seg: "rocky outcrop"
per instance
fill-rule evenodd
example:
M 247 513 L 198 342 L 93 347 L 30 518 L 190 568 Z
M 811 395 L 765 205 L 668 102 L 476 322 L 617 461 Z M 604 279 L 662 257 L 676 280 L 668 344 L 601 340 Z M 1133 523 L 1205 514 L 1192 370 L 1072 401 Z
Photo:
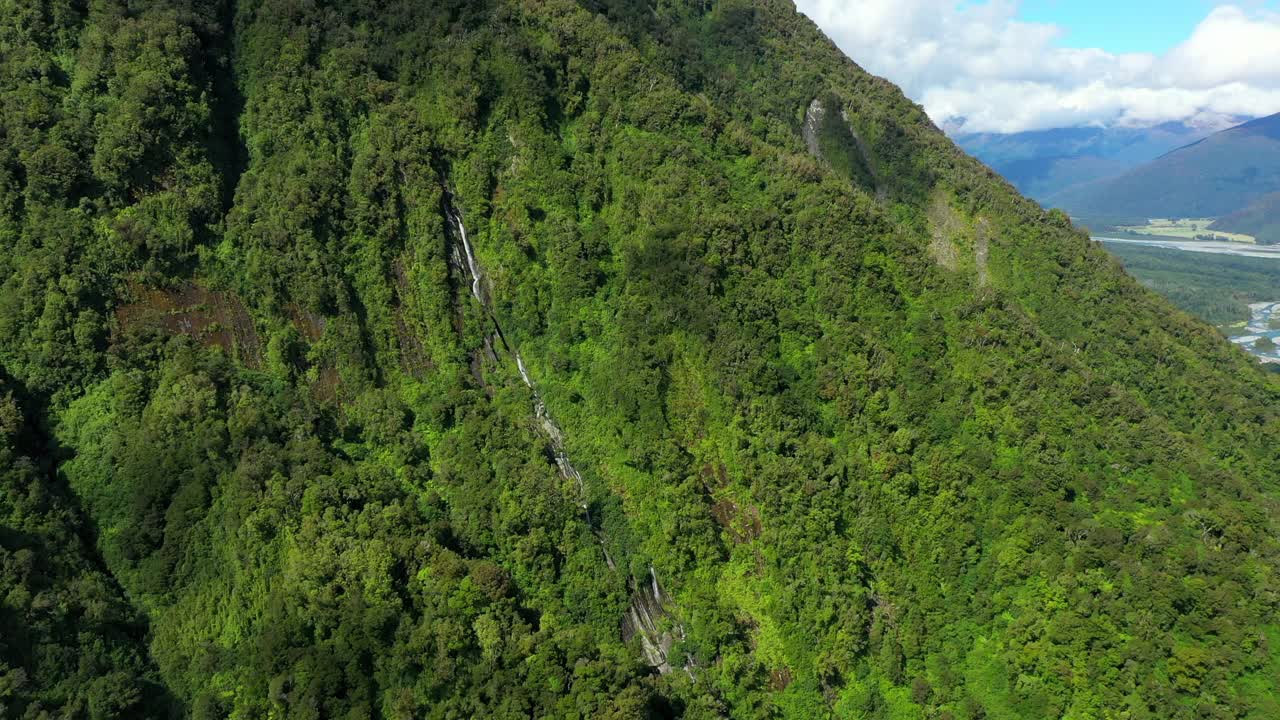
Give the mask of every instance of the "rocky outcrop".
M 649 664 L 663 674 L 670 673 L 674 669 L 670 662 L 670 652 L 676 641 L 684 638 L 683 626 L 673 622 L 667 609 L 670 599 L 660 586 L 655 570 L 650 566 L 649 583 L 640 583 L 634 588 L 630 604 L 622 625 L 623 639 L 629 641 L 637 637 L 643 653 Z M 688 662 L 684 665 L 687 672 L 691 672 L 692 664 Z
M 813 99 L 806 110 L 801 133 L 809 153 L 857 186 L 874 193 L 879 201 L 887 200 L 887 189 L 880 180 L 873 158 L 868 148 L 854 127 L 847 112 L 841 108 L 837 117 L 832 115 L 839 102 L 833 97 Z
M 805 118 L 802 129 L 802 135 L 810 154 L 819 159 L 823 159 L 820 143 L 820 134 L 826 115 L 826 108 L 820 98 L 815 98 L 810 104 L 806 111 Z

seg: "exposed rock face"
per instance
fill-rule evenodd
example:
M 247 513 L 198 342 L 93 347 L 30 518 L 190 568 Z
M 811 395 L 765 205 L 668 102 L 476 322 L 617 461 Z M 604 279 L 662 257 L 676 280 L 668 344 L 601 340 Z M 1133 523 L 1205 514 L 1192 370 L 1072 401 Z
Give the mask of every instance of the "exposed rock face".
M 874 186 L 875 195 L 878 202 L 885 203 L 888 198 L 888 189 L 884 183 L 880 171 L 877 166 L 874 157 L 862 136 L 855 128 L 847 112 L 842 109 L 841 116 L 854 142 Z
M 988 265 L 990 236 L 991 231 L 990 222 L 985 218 L 980 218 L 977 223 L 976 232 L 975 251 L 976 281 L 979 287 L 984 287 L 988 285 L 989 281 Z
M 820 144 L 820 132 L 826 116 L 826 108 L 820 98 L 815 98 L 810 104 L 806 112 L 804 124 L 802 130 L 802 134 L 810 153 L 818 159 L 823 159 Z
M 931 203 L 927 212 L 931 240 L 929 248 L 930 254 L 939 265 L 953 271 L 959 270 L 960 264 L 960 238 L 966 229 L 964 221 L 944 196 L 936 196 Z
M 647 661 L 662 674 L 670 673 L 674 669 L 669 660 L 670 651 L 676 641 L 684 637 L 683 627 L 673 622 L 669 627 L 664 627 L 670 615 L 667 610 L 670 600 L 659 584 L 655 570 L 650 567 L 650 583 L 642 584 L 634 590 L 631 603 L 622 625 L 623 638 L 628 641 L 639 636 L 642 651 Z
M 807 108 L 801 130 L 808 152 L 859 187 L 874 193 L 878 201 L 887 200 L 887 188 L 880 181 L 872 155 L 853 125 L 847 112 L 841 108 L 838 117 L 832 115 L 834 108 L 839 108 L 840 101 L 832 96 L 815 98 Z
M 993 230 L 991 223 L 986 217 L 967 217 L 953 207 L 949 199 L 940 195 L 934 198 L 929 207 L 927 215 L 929 223 L 930 237 L 929 253 L 935 262 L 951 271 L 971 273 L 976 286 L 980 288 L 990 285 L 989 257 Z M 972 266 L 968 263 L 971 256 Z

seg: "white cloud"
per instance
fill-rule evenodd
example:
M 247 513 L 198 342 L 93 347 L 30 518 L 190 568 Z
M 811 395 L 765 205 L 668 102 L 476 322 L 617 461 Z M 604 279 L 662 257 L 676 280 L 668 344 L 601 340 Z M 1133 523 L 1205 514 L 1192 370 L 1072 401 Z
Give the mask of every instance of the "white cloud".
M 1164 80 L 1172 83 L 1207 88 L 1233 82 L 1245 82 L 1280 89 L 1280 13 L 1263 12 L 1252 16 L 1235 6 L 1223 6 L 1213 10 L 1195 31 L 1190 39 L 1169 53 L 1160 69 Z
M 1115 54 L 1099 49 L 1063 48 L 1055 44 L 1065 31 L 1054 25 L 1017 21 L 1017 0 L 991 0 L 983 4 L 959 3 L 954 0 L 797 0 L 799 9 L 814 20 L 850 57 L 870 71 L 896 82 L 942 125 L 964 117 L 967 131 L 1015 132 L 1023 130 L 1082 125 L 1151 125 L 1169 121 L 1193 121 L 1211 125 L 1226 115 L 1265 115 L 1280 111 L 1280 13 L 1226 5 L 1212 9 L 1186 41 L 1161 56 L 1139 53 Z

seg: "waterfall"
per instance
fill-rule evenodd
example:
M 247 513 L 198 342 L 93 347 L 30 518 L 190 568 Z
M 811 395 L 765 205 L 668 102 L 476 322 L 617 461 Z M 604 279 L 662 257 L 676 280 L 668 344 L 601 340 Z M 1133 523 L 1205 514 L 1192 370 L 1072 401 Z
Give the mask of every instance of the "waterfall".
M 459 234 L 465 254 L 466 267 L 472 278 L 471 288 L 474 296 L 488 310 L 492 311 L 481 294 L 481 280 L 482 274 L 471 247 L 461 216 L 450 204 L 446 204 L 447 211 Z
M 505 336 L 483 287 L 483 270 L 474 255 L 460 212 L 454 208 L 446 190 L 444 202 L 445 211 L 460 240 L 465 257 L 459 257 L 455 244 L 451 260 L 456 270 L 470 276 L 472 293 L 488 316 L 503 347 L 514 359 L 520 377 L 532 393 L 537 424 L 551 451 L 562 479 L 574 481 L 578 492 L 578 504 L 588 525 L 599 542 L 608 567 L 616 573 L 617 567 L 608 551 L 606 535 L 594 528 L 583 477 L 570 460 L 564 441 L 564 432 L 551 416 L 517 347 Z M 675 635 L 659 626 L 660 620 L 668 615 L 666 607 L 670 600 L 661 589 L 655 569 L 650 566 L 650 588 L 632 586 L 635 593 L 623 626 L 624 636 L 639 635 L 646 659 L 663 674 L 673 671 L 667 656 L 676 639 L 684 639 L 684 627 L 675 623 Z M 693 663 L 690 657 L 684 668 L 691 678 Z
M 531 377 L 520 353 L 507 339 L 483 290 L 483 271 L 475 257 L 461 215 L 450 202 L 446 193 L 445 206 L 446 213 L 456 230 L 462 245 L 465 263 L 459 263 L 470 277 L 472 294 L 488 314 L 503 344 L 514 358 L 520 377 L 533 394 L 535 415 L 540 429 L 550 445 L 556 465 L 562 477 L 575 482 L 579 496 L 578 502 L 590 526 L 591 520 L 583 477 L 570 461 L 564 443 L 564 433 L 551 416 Z M 606 558 L 612 568 L 613 562 L 606 552 Z

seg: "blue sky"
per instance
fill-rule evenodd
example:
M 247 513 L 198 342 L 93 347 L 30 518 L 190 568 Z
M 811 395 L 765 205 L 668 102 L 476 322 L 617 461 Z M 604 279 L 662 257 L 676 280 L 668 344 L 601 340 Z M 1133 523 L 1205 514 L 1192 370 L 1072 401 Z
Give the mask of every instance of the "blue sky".
M 939 124 L 954 131 L 1011 132 L 1059 127 L 1112 126 L 1142 127 L 1181 120 L 1212 131 L 1246 118 L 1280 113 L 1280 0 L 825 0 L 796 0 L 800 10 L 814 20 L 855 62 L 897 84 Z
M 1088 48 L 1096 47 L 1115 53 L 1129 52 L 1164 53 L 1184 41 L 1215 5 L 1224 4 L 1202 0 L 1023 0 L 1018 12 L 1019 19 L 1035 22 L 1055 24 L 1065 28 L 1066 34 L 1056 43 L 1062 47 Z M 1278 2 L 1238 2 L 1242 6 L 1277 8 Z

